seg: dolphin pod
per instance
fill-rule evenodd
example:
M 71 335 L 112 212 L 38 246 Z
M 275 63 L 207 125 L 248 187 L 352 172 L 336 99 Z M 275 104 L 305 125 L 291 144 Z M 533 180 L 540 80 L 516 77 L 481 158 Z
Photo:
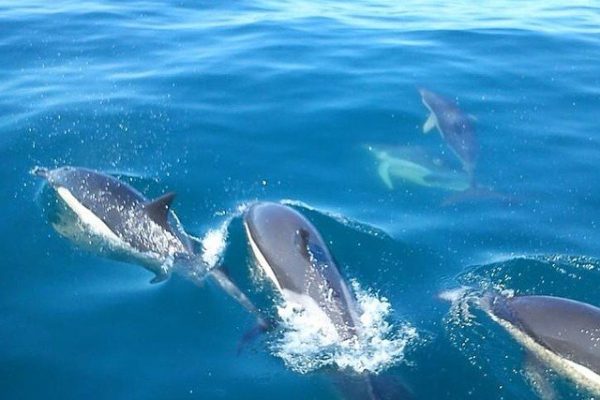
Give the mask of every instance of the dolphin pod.
M 131 259 L 158 274 L 153 283 L 170 277 L 173 259 L 181 257 L 200 263 L 201 258 L 195 252 L 188 235 L 169 221 L 170 205 L 175 194 L 170 193 L 152 201 L 127 184 L 111 176 L 85 168 L 64 167 L 55 169 L 33 168 L 32 173 L 45 179 L 56 193 L 59 200 L 75 217 L 70 226 L 55 226 L 58 231 L 76 244 L 92 244 L 132 255 Z M 302 215 L 290 207 L 275 203 L 255 203 L 244 213 L 243 221 L 252 253 L 285 300 L 305 307 L 311 312 L 320 314 L 329 320 L 342 341 L 357 338 L 361 333 L 358 305 L 354 294 L 340 273 L 335 260 L 317 229 Z M 362 373 L 357 375 L 339 374 L 333 377 L 341 390 L 355 398 L 374 400 L 394 398 L 410 398 L 410 393 L 401 382 L 385 377 Z M 259 332 L 272 327 L 247 297 L 229 278 L 221 268 L 215 268 L 209 273 L 223 288 L 243 306 L 258 317 Z M 196 284 L 201 281 L 192 279 Z
M 600 396 L 600 308 L 584 303 L 564 298 L 547 296 L 523 296 L 507 297 L 499 295 L 493 295 L 487 299 L 486 308 L 491 317 L 502 326 L 526 349 L 537 359 L 548 365 L 557 372 Z
M 131 186 L 109 175 L 89 169 L 73 167 L 62 167 L 57 169 L 34 168 L 32 173 L 45 179 L 65 208 L 71 213 L 75 223 L 68 225 L 62 220 L 53 225 L 57 231 L 77 244 L 97 246 L 110 255 L 124 253 L 157 275 L 151 282 L 158 282 L 168 278 L 175 264 L 180 260 L 193 264 L 202 262 L 192 243 L 192 238 L 184 231 L 170 207 L 174 197 L 172 192 L 151 201 Z M 322 316 L 331 323 L 341 340 L 350 340 L 361 336 L 360 310 L 355 295 L 340 272 L 334 257 L 316 227 L 296 209 L 277 203 L 259 202 L 249 207 L 243 215 L 243 222 L 250 250 L 258 265 L 286 302 L 294 303 Z M 562 298 L 546 296 L 526 296 L 506 297 L 499 295 L 488 295 L 483 305 L 491 318 L 507 330 L 529 353 L 578 385 L 596 394 L 600 394 L 600 309 L 588 304 Z M 230 279 L 219 266 L 209 273 L 227 292 L 249 311 L 257 316 L 262 331 L 270 326 L 249 299 Z M 344 377 L 360 383 L 361 398 L 376 399 L 391 398 L 380 390 L 381 377 L 365 374 Z M 200 277 L 188 272 L 187 277 L 200 284 Z M 393 398 L 405 398 L 407 391 L 399 390 L 405 394 Z

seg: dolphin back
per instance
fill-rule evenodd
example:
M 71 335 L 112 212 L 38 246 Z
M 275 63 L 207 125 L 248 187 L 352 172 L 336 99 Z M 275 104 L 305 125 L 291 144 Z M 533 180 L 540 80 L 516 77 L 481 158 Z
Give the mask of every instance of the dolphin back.
M 510 323 L 540 344 L 555 353 L 567 359 L 590 369 L 596 373 L 600 373 L 600 309 L 585 303 L 563 298 L 547 296 L 521 296 L 510 298 L 498 296 L 492 301 L 491 310 L 494 315 Z
M 107 210 L 110 212 L 112 208 L 118 208 L 122 211 L 128 208 L 136 207 L 146 202 L 145 197 L 131 186 L 109 175 L 89 169 L 72 167 L 63 167 L 45 172 L 45 176 L 51 185 L 55 187 L 63 187 L 70 191 L 85 207 L 100 215 Z

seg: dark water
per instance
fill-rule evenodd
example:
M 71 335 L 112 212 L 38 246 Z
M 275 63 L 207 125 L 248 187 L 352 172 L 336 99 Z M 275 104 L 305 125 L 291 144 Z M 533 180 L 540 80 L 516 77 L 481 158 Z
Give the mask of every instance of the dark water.
M 398 356 L 381 367 L 387 374 L 401 378 L 417 399 L 528 399 L 536 396 L 522 375 L 520 347 L 482 313 L 475 310 L 468 324 L 438 293 L 461 286 L 508 289 L 520 294 L 558 295 L 600 305 L 598 268 L 600 157 L 597 111 L 600 106 L 600 9 L 592 2 L 541 2 L 531 5 L 508 0 L 484 7 L 461 1 L 448 5 L 417 2 L 161 2 L 157 1 L 73 2 L 0 1 L 0 143 L 2 195 L 1 249 L 4 258 L 0 292 L 0 388 L 3 398 L 191 398 L 330 399 L 338 395 L 329 375 L 335 364 L 299 372 L 296 364 L 276 351 L 288 339 L 283 332 L 270 332 L 236 355 L 238 341 L 254 320 L 210 281 L 200 289 L 178 276 L 161 285 L 149 285 L 150 272 L 78 250 L 54 232 L 45 217 L 41 182 L 27 173 L 32 166 L 77 165 L 133 177 L 133 184 L 151 198 L 171 189 L 178 193 L 174 208 L 186 229 L 202 239 L 231 219 L 226 238 L 217 234 L 211 245 L 227 247 L 220 254 L 242 286 L 269 312 L 274 314 L 273 293 L 255 282 L 248 269 L 249 257 L 238 208 L 253 201 L 288 199 L 319 228 L 348 276 L 374 301 L 392 306 L 385 315 Z M 476 174 L 478 182 L 504 195 L 503 200 L 487 198 L 441 206 L 451 193 L 396 180 L 392 191 L 378 177 L 378 163 L 366 146 L 417 145 L 453 158 L 437 132 L 424 136 L 420 128 L 428 115 L 416 87 L 426 87 L 458 102 L 465 113 L 472 114 L 481 148 Z M 559 377 L 553 377 L 563 399 L 589 398 L 588 394 Z M 405 336 L 407 326 L 418 332 L 416 339 Z

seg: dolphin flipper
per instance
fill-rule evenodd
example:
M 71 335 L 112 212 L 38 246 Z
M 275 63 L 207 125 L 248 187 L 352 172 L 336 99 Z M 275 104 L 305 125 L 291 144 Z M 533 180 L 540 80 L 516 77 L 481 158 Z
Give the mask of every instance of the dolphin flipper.
M 431 112 L 428 117 L 423 126 L 423 133 L 426 134 L 430 132 L 437 124 L 437 119 L 434 113 L 432 112 Z
M 378 169 L 378 173 L 380 177 L 386 186 L 387 187 L 391 190 L 393 190 L 393 184 L 391 180 L 390 174 L 390 170 L 391 164 L 387 161 L 382 161 L 380 164 Z

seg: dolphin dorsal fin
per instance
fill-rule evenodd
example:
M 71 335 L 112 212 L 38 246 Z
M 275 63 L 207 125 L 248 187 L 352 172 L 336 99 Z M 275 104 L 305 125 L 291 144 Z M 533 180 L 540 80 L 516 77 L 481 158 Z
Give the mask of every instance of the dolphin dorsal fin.
M 144 205 L 144 209 L 151 219 L 155 222 L 162 226 L 166 225 L 168 221 L 168 213 L 170 209 L 170 206 L 175 196 L 175 192 L 169 192 L 149 202 Z

